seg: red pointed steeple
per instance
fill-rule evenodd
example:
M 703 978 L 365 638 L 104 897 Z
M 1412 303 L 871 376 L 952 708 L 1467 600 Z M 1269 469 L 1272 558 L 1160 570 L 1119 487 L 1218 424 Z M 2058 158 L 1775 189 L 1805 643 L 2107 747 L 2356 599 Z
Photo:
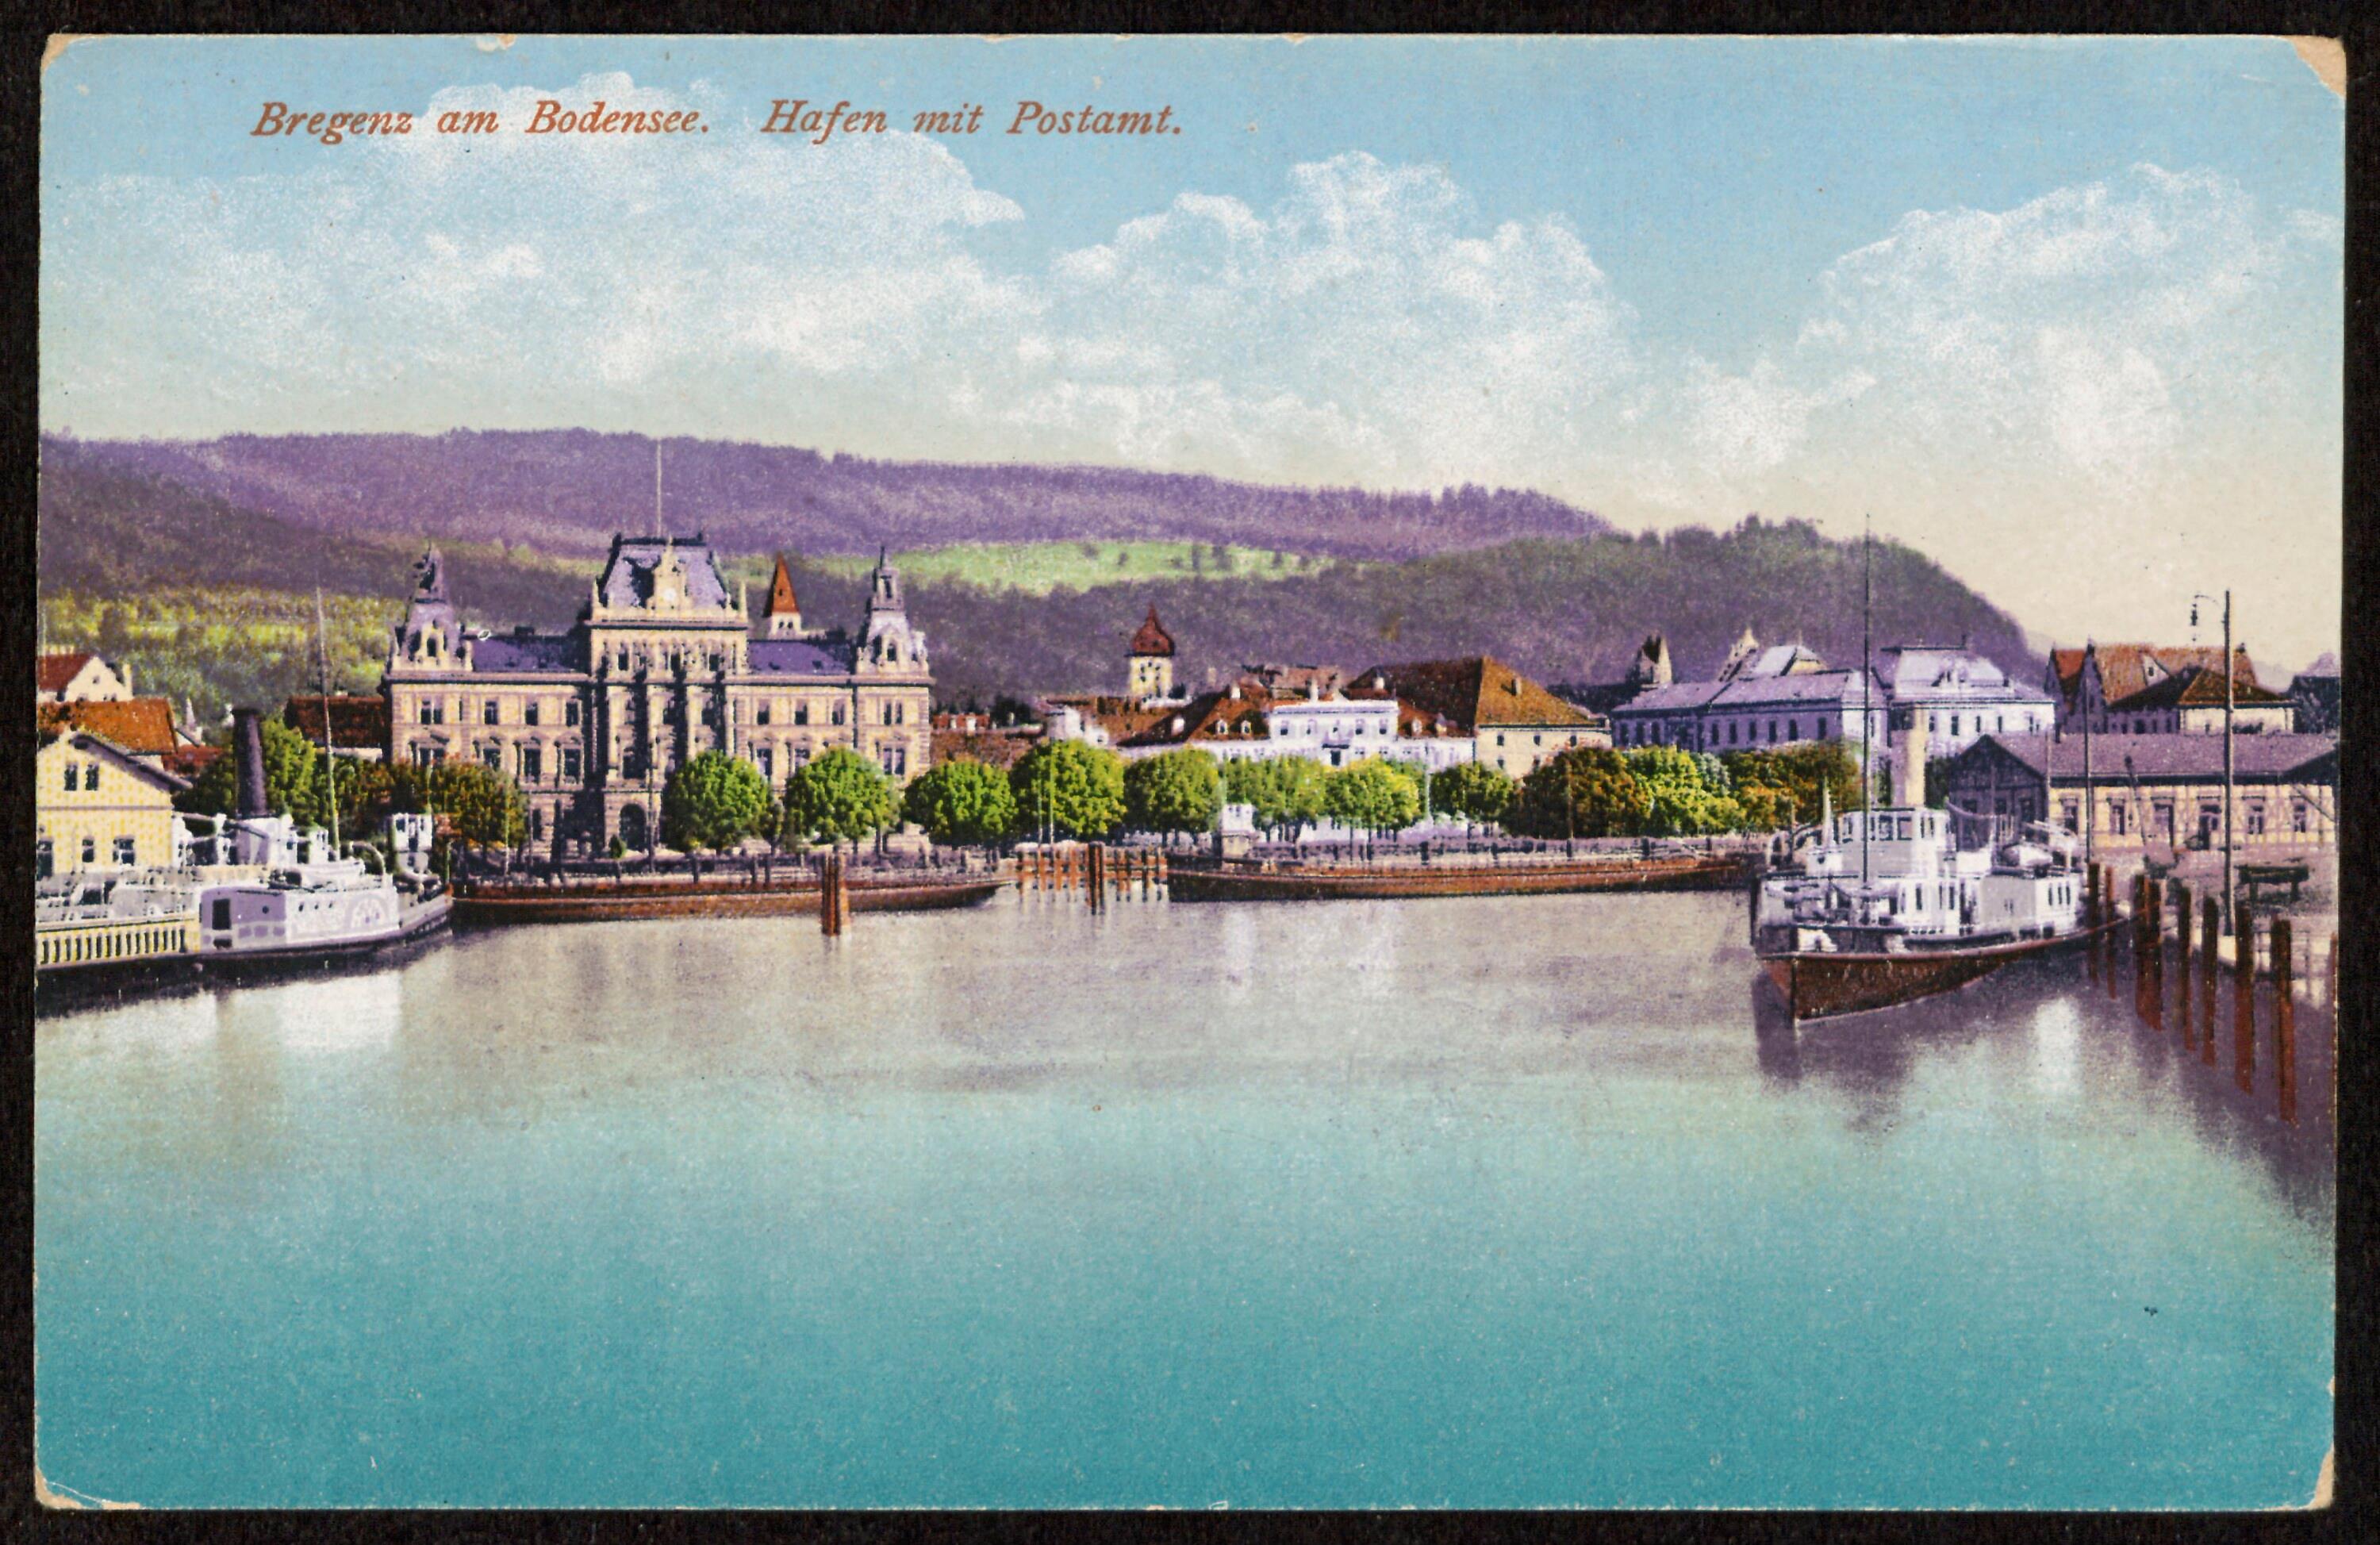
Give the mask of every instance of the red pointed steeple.
M 786 562 L 781 553 L 776 558 L 766 613 L 766 616 L 799 615 L 799 608 Z

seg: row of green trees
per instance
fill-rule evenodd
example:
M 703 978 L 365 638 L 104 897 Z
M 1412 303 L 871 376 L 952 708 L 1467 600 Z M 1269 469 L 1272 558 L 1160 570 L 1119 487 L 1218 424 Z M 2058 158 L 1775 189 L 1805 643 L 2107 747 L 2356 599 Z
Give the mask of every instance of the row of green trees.
M 1012 838 L 1102 839 L 1123 828 L 1168 835 L 1210 831 L 1226 801 L 1249 806 L 1257 828 L 1281 838 L 1325 817 L 1356 832 L 1399 832 L 1430 813 L 1539 837 L 1677 836 L 1778 829 L 1815 819 L 1828 797 L 1839 810 L 1860 806 L 1860 778 L 1854 760 L 1836 742 L 1712 755 L 1669 747 L 1570 748 L 1517 782 L 1488 765 L 1467 762 L 1433 775 L 1419 765 L 1367 759 L 1336 769 L 1296 756 L 1220 762 L 1204 750 L 1181 749 L 1129 762 L 1110 750 L 1070 740 L 1041 743 L 1006 772 L 964 757 L 939 763 L 902 788 L 854 750 L 832 748 L 793 772 L 779 792 L 748 761 L 715 751 L 696 755 L 672 773 L 662 797 L 660 840 L 678 851 L 729 850 L 756 836 L 781 847 L 865 840 L 905 821 L 943 844 L 986 845 Z M 327 825 L 334 796 L 346 832 L 370 833 L 393 810 L 436 810 L 462 841 L 491 847 L 516 846 L 527 837 L 524 799 L 509 776 L 471 762 L 418 768 L 333 758 L 282 724 L 262 725 L 268 797 L 274 811 Z M 181 801 L 191 811 L 230 811 L 237 799 L 233 757 L 214 760 Z
M 261 724 L 268 804 L 272 811 L 310 825 L 330 826 L 334 807 L 341 833 L 351 837 L 374 833 L 390 812 L 434 810 L 443 817 L 454 835 L 466 843 L 487 847 L 516 847 L 527 838 L 526 804 L 516 783 L 505 774 L 475 763 L 451 762 L 426 768 L 389 764 L 344 756 L 327 757 L 316 744 L 279 722 L 268 720 Z M 228 750 L 212 761 L 176 800 L 180 809 L 198 814 L 232 813 L 237 805 L 236 757 Z

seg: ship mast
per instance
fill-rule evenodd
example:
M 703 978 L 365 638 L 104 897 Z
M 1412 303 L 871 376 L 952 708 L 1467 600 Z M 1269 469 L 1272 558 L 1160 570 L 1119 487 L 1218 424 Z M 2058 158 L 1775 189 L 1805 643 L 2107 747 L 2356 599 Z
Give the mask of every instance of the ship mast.
M 1863 891 L 1870 882 L 1869 839 L 1874 810 L 1871 736 L 1873 560 L 1872 555 L 1872 515 L 1866 517 L 1863 538 L 1864 577 L 1862 702 L 1862 742 L 1861 854 Z
M 335 783 L 335 762 L 322 594 L 319 584 L 316 589 L 318 662 L 323 716 L 324 783 L 327 796 L 332 851 L 335 858 L 339 849 L 339 823 Z

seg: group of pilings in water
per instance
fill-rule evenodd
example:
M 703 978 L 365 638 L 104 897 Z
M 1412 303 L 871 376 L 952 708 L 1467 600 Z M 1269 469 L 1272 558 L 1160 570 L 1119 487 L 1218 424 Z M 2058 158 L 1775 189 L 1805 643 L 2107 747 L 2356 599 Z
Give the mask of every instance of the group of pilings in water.
M 1102 909 L 1109 898 L 1128 899 L 1136 882 L 1141 899 L 1148 899 L 1168 882 L 1170 866 L 1164 850 L 1149 848 L 1111 848 L 1102 842 L 1077 845 L 1039 846 L 1016 853 L 1015 882 L 1022 891 L 1080 890 L 1087 904 L 1094 910 Z
M 2170 1004 L 2185 1054 L 2195 1051 L 2205 1068 L 2218 1068 L 2223 1058 L 2218 1023 L 2224 975 L 2230 976 L 2230 1055 L 2236 1086 L 2242 1094 L 2254 1095 L 2258 1057 L 2259 981 L 2268 983 L 2273 1084 L 2279 1117 L 2293 1125 L 2298 1120 L 2298 1013 L 2301 1001 L 2330 1006 L 2335 1024 L 2340 943 L 2335 931 L 2321 949 L 2315 938 L 2299 938 L 2289 917 L 2277 917 L 2262 931 L 2252 912 L 2236 906 L 2230 962 L 2221 960 L 2222 909 L 2216 896 L 2204 896 L 2194 915 L 2186 883 L 2143 874 L 2133 877 L 2129 928 L 2095 934 L 2089 952 L 2092 974 L 2104 974 L 2111 998 L 2117 993 L 2119 937 L 2129 933 L 2136 1014 L 2152 1030 L 2164 1031 Z M 2113 918 L 2112 874 L 2095 862 L 2087 873 L 2091 917 Z

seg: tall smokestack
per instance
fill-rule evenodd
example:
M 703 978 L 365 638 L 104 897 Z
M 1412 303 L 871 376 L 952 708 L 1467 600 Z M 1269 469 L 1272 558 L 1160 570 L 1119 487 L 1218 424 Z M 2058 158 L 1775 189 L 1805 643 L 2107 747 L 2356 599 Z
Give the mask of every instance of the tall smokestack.
M 234 709 L 234 740 L 238 792 L 237 815 L 243 818 L 259 818 L 270 815 L 259 709 L 242 707 Z
M 1909 710 L 1909 723 L 1898 735 L 1900 744 L 1897 748 L 1900 779 L 1896 803 L 1910 807 L 1921 807 L 1925 804 L 1926 763 L 1928 749 L 1928 709 L 1919 705 Z

